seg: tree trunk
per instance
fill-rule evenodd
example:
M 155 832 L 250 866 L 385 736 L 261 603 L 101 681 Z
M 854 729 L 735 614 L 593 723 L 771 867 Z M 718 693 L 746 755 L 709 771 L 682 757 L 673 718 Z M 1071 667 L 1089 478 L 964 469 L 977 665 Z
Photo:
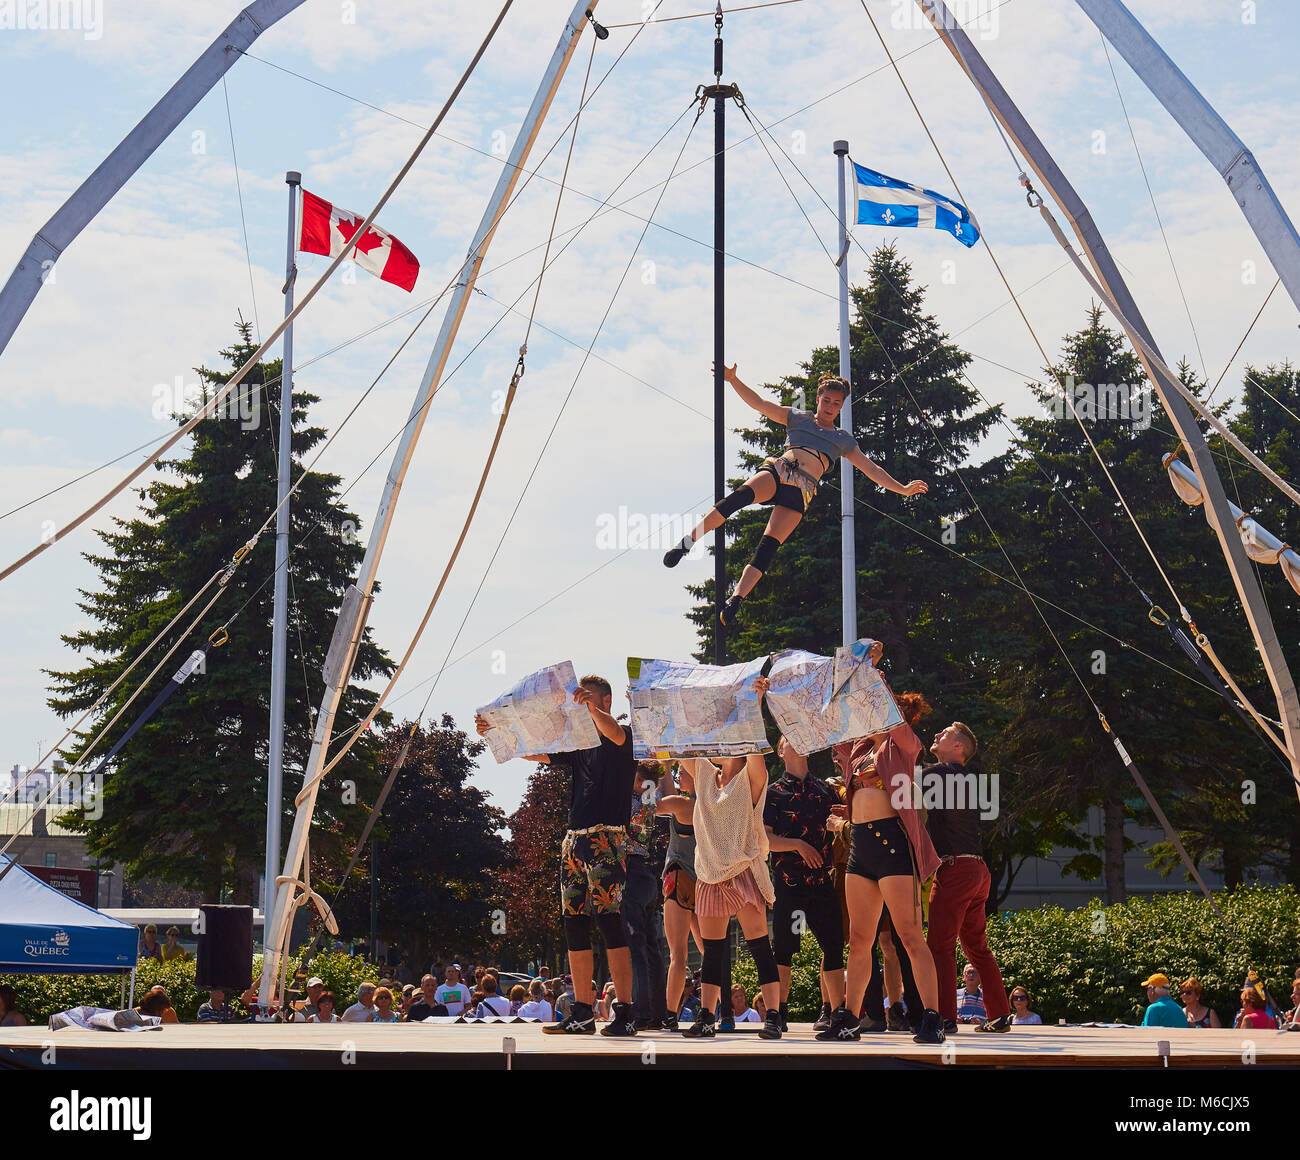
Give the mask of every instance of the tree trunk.
M 1112 785 L 1108 787 L 1103 811 L 1105 883 L 1107 902 L 1111 904 L 1125 901 L 1127 896 L 1124 856 L 1124 805 L 1117 786 Z

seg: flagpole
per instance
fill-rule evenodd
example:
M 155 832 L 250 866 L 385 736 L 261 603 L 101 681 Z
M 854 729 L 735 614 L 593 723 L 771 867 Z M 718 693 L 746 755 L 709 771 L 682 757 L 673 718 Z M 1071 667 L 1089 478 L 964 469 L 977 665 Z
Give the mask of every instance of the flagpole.
M 279 398 L 280 406 L 278 461 L 271 689 L 265 856 L 264 871 L 263 932 L 264 962 L 272 947 L 272 932 L 268 914 L 280 863 L 285 693 L 287 666 L 287 619 L 290 511 L 293 327 L 291 321 L 284 330 Z M 290 171 L 285 176 L 289 188 L 285 293 L 285 317 L 292 315 L 296 274 L 295 233 L 297 200 L 301 177 L 300 172 Z
M 725 346 L 725 109 L 727 97 L 733 95 L 734 88 L 722 85 L 723 57 L 723 15 L 719 0 L 715 21 L 714 64 L 715 84 L 704 92 L 715 99 L 714 214 L 714 479 L 715 503 L 720 503 L 726 495 L 725 454 L 725 393 L 724 380 Z M 726 600 L 725 529 L 724 523 L 715 531 L 714 550 L 715 559 L 714 662 L 719 665 L 726 664 L 726 630 L 718 616 Z
M 839 374 L 849 385 L 840 414 L 841 428 L 851 434 L 854 430 L 852 414 L 851 339 L 849 318 L 848 237 L 846 210 L 846 171 L 848 144 L 847 140 L 835 140 L 833 150 L 838 159 L 839 258 L 837 265 L 839 273 Z M 856 575 L 854 490 L 854 468 L 846 458 L 841 458 L 842 633 L 844 646 L 848 646 L 857 640 Z

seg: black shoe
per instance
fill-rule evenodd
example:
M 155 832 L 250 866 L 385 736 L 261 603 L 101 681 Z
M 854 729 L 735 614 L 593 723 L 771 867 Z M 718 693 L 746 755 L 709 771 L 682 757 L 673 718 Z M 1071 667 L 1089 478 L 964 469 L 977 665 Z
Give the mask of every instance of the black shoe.
M 783 1030 L 782 1020 L 779 1012 L 768 1010 L 764 1022 L 758 1032 L 759 1038 L 771 1040 L 781 1038 Z
M 879 1020 L 868 1014 L 865 1013 L 859 1023 L 859 1029 L 860 1033 L 882 1033 L 888 1030 L 894 1030 L 888 1026 L 886 1022 Z
M 959 1029 L 959 1025 L 955 1019 L 945 1019 L 943 1022 L 943 1030 L 945 1035 L 958 1033 Z
M 831 1023 L 832 1009 L 829 1003 L 823 1002 L 818 1016 L 813 1025 L 814 1032 L 819 1032 L 829 1029 Z
M 902 1008 L 897 1004 L 891 1004 L 885 1011 L 887 1030 L 891 1032 L 902 1032 L 915 1029 L 911 1028 L 906 1015 Z
M 669 1013 L 661 1017 L 660 1021 L 660 1028 L 666 1032 L 677 1032 L 679 1029 L 679 1021 L 678 1016 L 674 1013 Z
M 682 1030 L 681 1036 L 691 1038 L 710 1038 L 716 1036 L 717 1030 L 712 1012 L 701 1008 L 691 1025 Z
M 656 1031 L 661 1029 L 661 1021 L 657 1018 L 636 1018 L 635 1023 L 636 1031 Z
M 719 620 L 725 626 L 729 626 L 735 623 L 743 597 L 733 594 L 724 604 L 719 614 Z
M 544 1025 L 542 1029 L 544 1034 L 592 1035 L 596 1032 L 594 1012 L 590 1005 L 574 1001 L 571 1007 L 570 1014 L 558 1023 Z
M 667 551 L 663 558 L 664 565 L 669 568 L 675 567 L 689 552 L 693 546 L 694 542 L 688 534 L 675 546 Z
M 817 1034 L 815 1038 L 820 1041 L 855 1041 L 859 1039 L 859 1018 L 853 1015 L 843 1006 L 832 1013 L 830 1027 L 826 1030 Z
M 975 1025 L 975 1032 L 996 1033 L 1009 1031 L 1013 1023 L 1013 1015 L 1007 1014 Z
M 627 1003 L 614 1002 L 612 1006 L 612 1017 L 608 1024 L 600 1030 L 601 1036 L 612 1037 L 634 1037 L 637 1033 L 637 1028 L 633 1013 L 632 1005 Z
M 942 1017 L 936 1012 L 927 1008 L 923 1016 L 921 1029 L 913 1038 L 914 1042 L 921 1044 L 942 1044 L 945 1039 Z

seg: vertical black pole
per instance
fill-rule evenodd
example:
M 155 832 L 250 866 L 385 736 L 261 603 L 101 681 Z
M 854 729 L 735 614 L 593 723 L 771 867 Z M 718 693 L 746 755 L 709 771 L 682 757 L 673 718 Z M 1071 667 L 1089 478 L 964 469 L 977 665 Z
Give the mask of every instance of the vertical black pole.
M 715 212 L 714 249 L 714 481 L 715 503 L 725 498 L 724 439 L 725 435 L 724 348 L 725 138 L 725 110 L 726 96 L 722 88 L 723 54 L 721 3 L 714 20 L 717 30 L 714 46 L 715 100 Z M 715 637 L 714 663 L 720 665 L 726 662 L 726 631 L 718 616 L 727 597 L 724 524 L 715 531 L 715 601 L 714 631 Z
M 377 873 L 377 839 L 372 837 L 370 845 L 370 958 L 372 963 L 377 961 L 377 926 L 378 904 Z

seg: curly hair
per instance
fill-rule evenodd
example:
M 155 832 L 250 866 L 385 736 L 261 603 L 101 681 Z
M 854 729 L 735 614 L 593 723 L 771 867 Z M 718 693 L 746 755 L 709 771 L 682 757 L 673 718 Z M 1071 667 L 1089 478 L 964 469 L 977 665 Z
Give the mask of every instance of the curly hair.
M 907 724 L 914 727 L 922 717 L 932 712 L 932 708 L 924 694 L 917 692 L 901 692 L 894 697 Z
M 819 395 L 826 390 L 834 391 L 847 396 L 850 392 L 849 383 L 843 378 L 828 371 L 820 375 L 817 385 L 817 394 Z

